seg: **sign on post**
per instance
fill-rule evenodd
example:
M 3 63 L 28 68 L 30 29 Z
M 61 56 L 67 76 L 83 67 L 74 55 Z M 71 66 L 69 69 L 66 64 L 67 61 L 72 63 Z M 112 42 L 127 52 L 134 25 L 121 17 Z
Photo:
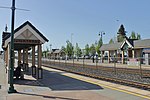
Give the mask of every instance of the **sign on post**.
M 127 60 L 127 65 L 130 66 L 134 66 L 132 67 L 136 66 L 139 66 L 140 65 L 140 61 L 138 59 L 134 58 L 129 58 L 128 62 Z

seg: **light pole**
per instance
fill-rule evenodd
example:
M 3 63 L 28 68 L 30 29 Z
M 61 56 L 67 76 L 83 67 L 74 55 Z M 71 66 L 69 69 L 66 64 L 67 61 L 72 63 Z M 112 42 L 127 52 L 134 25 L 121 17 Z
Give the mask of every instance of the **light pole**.
M 72 44 L 73 34 L 73 33 L 71 33 L 71 42 Z
M 10 52 L 10 60 L 9 64 L 10 74 L 10 86 L 8 92 L 9 93 L 16 93 L 17 92 L 14 88 L 13 83 L 14 69 L 14 26 L 15 12 L 15 8 L 16 10 L 15 5 L 15 0 L 12 0 L 12 5 L 11 10 L 12 8 L 12 14 L 11 27 L 11 39 Z
M 99 32 L 98 36 L 99 35 L 102 42 L 103 42 L 102 37 L 102 36 L 106 34 L 104 33 L 106 32 L 103 31 Z
M 74 57 L 73 45 L 73 33 L 71 33 L 71 40 L 72 50 L 72 54 L 71 54 L 73 58 L 73 61 L 74 59 L 73 55 Z
M 98 36 L 99 34 L 100 38 L 98 45 L 101 46 L 102 46 L 103 42 L 103 38 L 102 40 L 103 35 L 105 35 L 105 33 L 106 32 L 103 31 L 99 32 Z M 102 51 L 100 51 L 101 55 L 101 61 L 103 59 L 102 56 L 103 56 Z M 101 41 L 101 45 L 100 43 Z
M 48 45 L 50 46 L 50 52 L 52 50 L 51 46 L 52 48 L 52 44 Z

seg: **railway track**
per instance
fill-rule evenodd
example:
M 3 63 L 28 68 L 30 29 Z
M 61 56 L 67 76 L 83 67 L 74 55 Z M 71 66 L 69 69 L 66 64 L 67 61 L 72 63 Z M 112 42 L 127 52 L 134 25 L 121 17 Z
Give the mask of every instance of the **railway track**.
M 52 68 L 61 70 L 65 71 L 82 75 L 99 79 L 116 83 L 121 84 L 122 84 L 134 87 L 140 88 L 145 90 L 149 90 L 150 92 L 150 70 L 147 70 L 143 69 L 142 72 L 138 69 L 126 68 L 121 68 L 107 67 L 101 66 L 85 65 L 83 67 L 83 64 L 70 63 L 64 62 L 48 62 L 49 61 L 41 63 L 45 66 Z M 131 75 L 133 77 L 135 77 L 135 80 L 132 80 Z M 139 80 L 138 78 L 139 78 L 144 81 L 138 81 Z M 144 82 L 146 81 L 144 80 L 148 80 L 148 82 Z M 123 78 L 123 77 L 127 77 L 128 78 Z M 111 75 L 106 75 L 109 74 Z M 103 74 L 104 72 L 104 76 Z M 129 79 L 130 77 L 131 79 Z M 105 74 L 106 73 L 108 74 Z M 136 79 L 137 77 L 137 80 Z

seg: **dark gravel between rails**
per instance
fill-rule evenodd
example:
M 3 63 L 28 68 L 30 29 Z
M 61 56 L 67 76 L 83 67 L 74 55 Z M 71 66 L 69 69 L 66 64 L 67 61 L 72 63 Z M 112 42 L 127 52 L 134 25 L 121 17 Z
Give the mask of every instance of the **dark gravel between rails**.
M 89 67 L 77 66 L 72 66 L 67 64 L 61 63 L 54 63 L 56 64 L 52 63 L 51 64 L 49 63 L 43 63 L 44 66 L 50 67 L 52 68 L 61 70 L 70 72 L 79 74 L 92 77 L 100 79 L 107 81 L 109 81 L 117 83 L 131 86 L 144 89 L 146 90 L 150 90 L 150 76 L 148 77 L 141 77 L 140 73 L 126 73 L 126 71 L 122 70 L 121 71 L 113 69 L 114 70 L 109 71 L 105 70 L 100 70 L 102 69 L 98 67 L 96 68 Z M 144 88 L 140 86 L 136 86 L 131 83 L 127 84 L 126 82 L 124 83 L 123 81 L 125 81 L 134 82 L 139 83 L 144 85 L 145 83 L 148 87 L 148 88 L 144 86 Z M 124 80 L 122 81 L 118 81 L 120 80 Z

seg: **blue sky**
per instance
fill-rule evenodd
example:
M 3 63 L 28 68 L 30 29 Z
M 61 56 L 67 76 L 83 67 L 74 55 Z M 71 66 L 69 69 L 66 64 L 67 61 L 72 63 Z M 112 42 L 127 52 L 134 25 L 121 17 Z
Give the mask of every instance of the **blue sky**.
M 81 48 L 84 48 L 85 45 L 94 43 L 100 38 L 98 35 L 99 32 L 103 31 L 106 33 L 103 37 L 103 39 L 104 43 L 108 43 L 110 39 L 115 37 L 118 30 L 121 24 L 123 24 L 127 32 L 127 36 L 129 36 L 130 35 L 132 31 L 134 31 L 141 34 L 142 39 L 145 39 L 150 38 L 150 11 L 149 13 L 150 8 L 149 3 L 150 5 L 150 0 L 16 0 L 16 7 L 19 8 L 23 8 L 31 10 L 28 12 L 16 10 L 15 23 L 15 28 L 16 28 L 23 23 L 28 20 L 29 21 L 42 33 L 47 37 L 50 41 L 44 45 L 44 49 L 50 45 L 48 44 L 52 44 L 52 48 L 61 48 L 61 46 L 65 46 L 66 44 L 66 40 L 70 40 L 71 42 L 71 35 L 73 32 L 72 38 L 73 44 L 78 43 Z M 4 31 L 6 23 L 7 25 L 8 23 L 8 29 L 10 32 L 11 18 L 11 10 L 5 9 L 0 9 L 0 34 Z M 0 6 L 11 6 L 11 4 L 12 0 L 0 0 Z M 120 20 L 118 21 L 115 20 Z M 0 38 L 1 39 L 1 35 Z

